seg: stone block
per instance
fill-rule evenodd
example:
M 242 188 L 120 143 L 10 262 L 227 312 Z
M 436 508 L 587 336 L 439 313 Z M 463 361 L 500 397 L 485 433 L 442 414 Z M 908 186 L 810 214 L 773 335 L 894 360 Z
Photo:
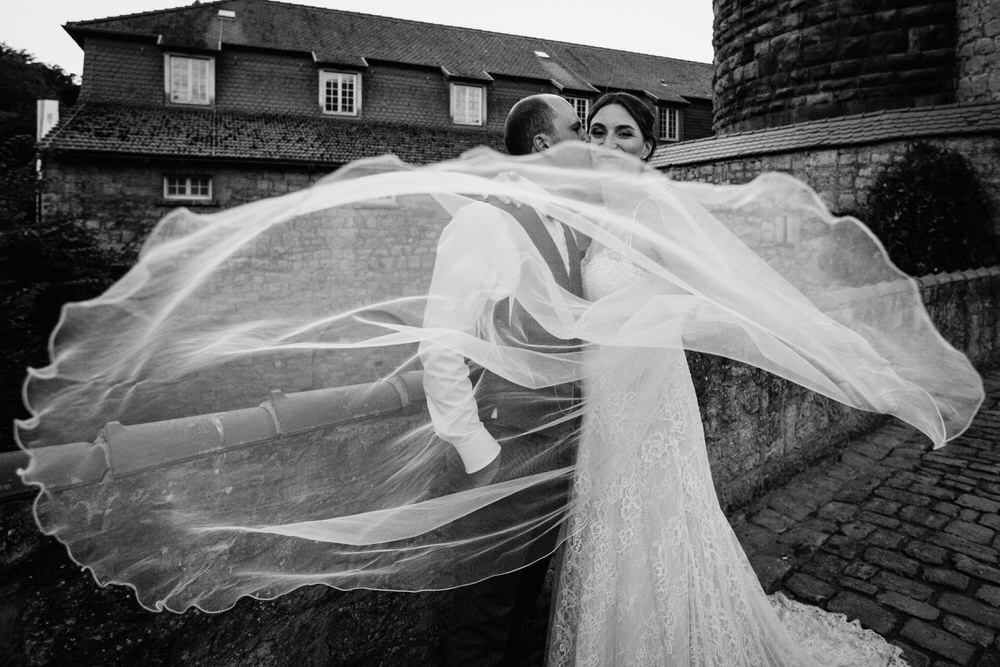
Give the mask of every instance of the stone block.
M 965 591 L 969 584 L 969 577 L 953 570 L 940 568 L 924 568 L 922 575 L 924 580 L 934 584 L 944 585 L 959 591 Z
M 947 558 L 948 552 L 943 548 L 919 541 L 911 541 L 902 549 L 905 553 L 925 563 L 936 565 L 943 564 Z
M 998 549 L 969 541 L 956 535 L 941 532 L 928 535 L 926 540 L 956 553 L 955 556 L 969 557 L 977 559 L 983 563 L 997 563 Z
M 879 572 L 878 568 L 875 566 L 863 561 L 854 561 L 846 566 L 843 571 L 844 574 L 853 577 L 863 579 L 869 579 Z
M 930 605 L 893 591 L 878 594 L 876 598 L 878 602 L 888 607 L 896 609 L 914 617 L 931 621 L 937 619 L 940 614 L 939 610 Z
M 936 512 L 924 507 L 911 506 L 907 506 L 900 509 L 898 516 L 903 520 L 936 530 L 942 528 L 950 520 L 948 515 Z
M 869 545 L 892 550 L 897 548 L 906 540 L 906 536 L 900 533 L 886 529 L 881 528 L 874 531 L 868 536 L 867 541 Z
M 851 521 L 858 512 L 858 508 L 852 504 L 836 501 L 828 503 L 819 509 L 817 513 L 819 517 L 840 523 L 845 523 Z
M 975 593 L 976 598 L 983 601 L 992 606 L 1000 608 L 1000 587 L 989 585 L 982 585 Z
M 893 591 L 907 596 L 919 601 L 925 602 L 929 600 L 934 592 L 932 588 L 915 580 L 893 574 L 889 572 L 882 571 L 870 580 L 873 584 L 886 591 Z
M 858 619 L 863 626 L 883 635 L 889 634 L 896 626 L 899 620 L 897 615 L 875 601 L 852 592 L 844 592 L 838 594 L 826 605 L 829 611 L 845 614 L 849 619 Z
M 944 531 L 969 541 L 981 544 L 988 544 L 993 538 L 995 534 L 994 530 L 986 526 L 969 521 L 955 520 L 944 527 Z
M 775 533 L 781 533 L 788 529 L 793 523 L 792 519 L 768 508 L 765 508 L 751 516 L 750 521 L 759 525 Z
M 837 591 L 835 587 L 826 582 L 807 574 L 797 572 L 788 577 L 783 586 L 797 598 L 814 603 L 820 603 L 832 597 Z
M 930 504 L 931 500 L 923 495 L 889 487 L 881 487 L 875 491 L 876 495 L 902 505 L 915 506 L 926 506 Z
M 873 597 L 877 592 L 877 587 L 871 583 L 864 580 L 842 575 L 837 580 L 841 587 L 862 593 L 868 596 Z
M 990 646 L 996 636 L 995 632 L 962 618 L 946 614 L 941 623 L 944 628 L 965 640 L 978 645 L 986 647 Z M 997 664 L 994 662 L 989 662 L 981 660 L 978 665 Z
M 791 549 L 796 556 L 800 556 L 811 553 L 823 545 L 829 537 L 828 533 L 808 528 L 800 525 L 801 526 L 794 526 L 779 536 L 779 542 Z
M 882 568 L 901 575 L 912 576 L 916 575 L 919 570 L 919 562 L 891 551 L 875 547 L 866 550 L 865 555 L 866 560 Z
M 856 557 L 861 551 L 863 547 L 860 543 L 844 535 L 833 535 L 828 538 L 823 546 L 828 551 L 841 557 L 851 559 Z
M 958 615 L 995 630 L 1000 628 L 1000 611 L 996 608 L 982 603 L 967 596 L 955 593 L 945 592 L 938 598 L 937 605 L 942 610 Z
M 926 652 L 921 651 L 909 644 L 898 639 L 893 639 L 890 643 L 901 648 L 903 652 L 902 655 L 906 665 L 910 667 L 931 667 L 931 659 Z
M 956 504 L 986 513 L 995 514 L 1000 511 L 1000 502 L 970 494 L 962 494 L 955 500 Z
M 899 528 L 901 523 L 898 519 L 878 513 L 871 512 L 863 509 L 858 516 L 858 520 L 886 528 L 895 529 Z
M 792 566 L 788 559 L 766 554 L 757 554 L 749 557 L 750 562 L 760 582 L 763 589 L 769 594 L 774 592 L 780 583 L 792 568 Z
M 900 632 L 901 636 L 919 647 L 929 650 L 939 655 L 964 664 L 975 654 L 975 647 L 953 634 L 918 619 L 910 619 L 903 626 Z

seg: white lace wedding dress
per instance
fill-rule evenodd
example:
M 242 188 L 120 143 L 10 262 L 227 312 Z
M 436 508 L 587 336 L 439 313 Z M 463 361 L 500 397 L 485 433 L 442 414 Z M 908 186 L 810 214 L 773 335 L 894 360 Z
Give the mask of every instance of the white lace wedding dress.
M 766 596 L 719 505 L 712 480 L 696 398 L 683 351 L 604 347 L 593 350 L 591 380 L 584 388 L 588 404 L 580 447 L 574 492 L 581 504 L 569 526 L 550 631 L 547 661 L 549 665 L 654 666 L 826 666 L 905 665 L 898 648 L 841 615 L 791 601 L 780 595 Z M 605 249 L 594 252 L 584 266 L 584 287 L 592 301 L 634 284 L 641 271 L 615 252 Z

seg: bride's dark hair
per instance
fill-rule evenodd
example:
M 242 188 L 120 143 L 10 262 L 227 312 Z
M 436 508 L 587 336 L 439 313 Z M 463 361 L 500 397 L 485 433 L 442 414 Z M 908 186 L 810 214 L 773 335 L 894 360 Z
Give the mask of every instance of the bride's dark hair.
M 651 143 L 651 150 L 641 159 L 648 161 L 657 148 L 657 139 L 655 129 L 655 118 L 652 110 L 638 98 L 630 93 L 620 92 L 612 92 L 602 96 L 594 103 L 587 117 L 587 125 L 588 131 L 593 118 L 600 109 L 611 104 L 621 105 L 634 119 L 642 135 L 644 140 Z

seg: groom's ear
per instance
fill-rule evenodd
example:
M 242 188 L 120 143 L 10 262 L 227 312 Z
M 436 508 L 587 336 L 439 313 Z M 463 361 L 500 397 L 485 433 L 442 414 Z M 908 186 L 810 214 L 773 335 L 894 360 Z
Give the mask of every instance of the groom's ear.
M 541 133 L 534 135 L 532 142 L 532 147 L 535 152 L 542 152 L 549 148 L 550 144 L 546 135 Z

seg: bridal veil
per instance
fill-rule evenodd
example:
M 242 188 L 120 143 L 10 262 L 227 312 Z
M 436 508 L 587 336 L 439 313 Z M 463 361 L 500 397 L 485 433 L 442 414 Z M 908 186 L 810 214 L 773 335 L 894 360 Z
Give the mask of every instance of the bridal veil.
M 23 396 L 31 417 L 17 424 L 18 441 L 31 457 L 22 479 L 41 488 L 34 508 L 41 530 L 58 538 L 98 582 L 132 585 L 141 604 L 149 609 L 222 611 L 244 596 L 271 598 L 310 583 L 346 589 L 427 590 L 459 586 L 520 566 L 541 530 L 559 530 L 578 501 L 551 502 L 531 490 L 572 479 L 572 464 L 539 467 L 489 485 L 471 487 L 452 448 L 436 438 L 419 401 L 389 418 L 304 429 L 286 428 L 269 440 L 242 434 L 238 411 L 275 410 L 256 406 L 273 391 L 288 393 L 373 382 L 365 392 L 406 391 L 420 343 L 442 345 L 522 387 L 541 388 L 586 379 L 582 351 L 590 344 L 697 350 L 751 364 L 855 408 L 894 415 L 921 430 L 939 447 L 965 429 L 982 400 L 982 383 L 967 359 L 941 337 L 927 316 L 916 283 L 893 267 L 879 242 L 857 219 L 833 217 L 810 187 L 785 174 L 766 174 L 743 186 L 675 182 L 633 160 L 580 144 L 562 144 L 545 154 L 515 158 L 480 149 L 451 161 L 416 167 L 389 156 L 353 162 L 306 190 L 206 215 L 178 209 L 156 225 L 133 268 L 105 293 L 87 302 L 67 304 L 50 341 L 50 365 L 30 371 Z M 578 341 L 581 347 L 549 350 L 509 346 L 484 317 L 477 335 L 423 326 L 423 312 L 439 295 L 429 292 L 431 251 L 455 210 L 490 200 L 530 207 L 569 226 L 579 238 L 613 248 L 646 271 L 637 288 L 589 303 L 555 284 L 536 248 L 515 224 L 508 230 L 520 264 L 513 296 L 535 321 L 559 338 Z M 435 262 L 462 275 L 489 268 L 481 246 L 442 242 Z M 198 427 L 243 446 L 200 452 Z M 379 254 L 379 238 L 402 239 L 414 251 Z M 372 252 L 346 261 L 343 249 L 362 244 Z M 137 425 L 163 423 L 170 428 L 128 431 Z M 366 397 L 353 394 L 354 410 L 364 412 Z M 344 407 L 318 403 L 313 413 Z M 184 418 L 207 415 L 197 428 Z

